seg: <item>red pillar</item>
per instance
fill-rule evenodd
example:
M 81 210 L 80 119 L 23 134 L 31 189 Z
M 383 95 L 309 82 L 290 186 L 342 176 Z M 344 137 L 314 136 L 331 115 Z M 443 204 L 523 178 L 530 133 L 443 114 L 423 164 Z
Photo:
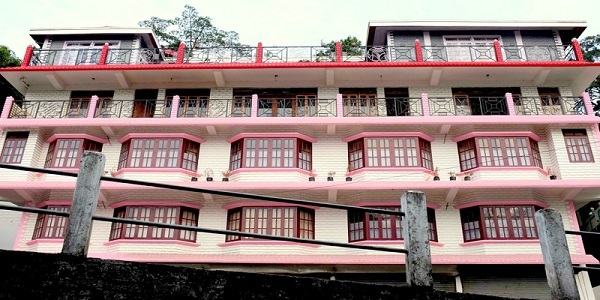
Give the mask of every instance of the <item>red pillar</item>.
M 337 62 L 342 62 L 343 59 L 342 54 L 342 45 L 340 41 L 336 41 L 338 42 L 335 42 L 335 55 L 336 53 L 335 60 Z
M 500 44 L 498 40 L 496 39 L 494 39 L 493 43 L 494 51 L 496 59 L 497 62 L 501 62 L 504 61 L 502 53 L 502 49 Z
M 107 64 L 106 63 L 107 58 L 109 49 L 109 44 L 107 43 L 105 43 L 102 48 L 100 55 L 99 62 L 98 64 L 103 65 Z
M 423 50 L 420 43 L 419 39 L 416 39 L 415 42 L 415 60 L 418 62 L 423 62 Z
M 256 63 L 262 63 L 263 61 L 263 47 L 262 42 L 259 42 L 256 49 Z
M 579 41 L 575 38 L 574 37 L 571 41 L 572 46 L 574 53 L 576 61 L 584 61 L 584 57 L 583 54 Z
M 32 45 L 28 45 L 26 49 L 23 60 L 22 59 L 21 67 L 25 67 L 30 66 L 31 59 L 33 55 L 33 47 Z
M 179 64 L 183 64 L 185 55 L 185 50 L 186 46 L 184 42 L 180 42 L 177 53 L 176 63 Z

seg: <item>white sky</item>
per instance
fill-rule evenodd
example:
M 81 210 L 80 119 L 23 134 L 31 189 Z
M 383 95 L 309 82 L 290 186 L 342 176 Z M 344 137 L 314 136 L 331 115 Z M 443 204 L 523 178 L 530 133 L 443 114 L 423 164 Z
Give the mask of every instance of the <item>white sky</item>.
M 196 7 L 202 15 L 210 16 L 219 28 L 238 31 L 242 42 L 253 45 L 260 41 L 265 45 L 318 45 L 321 40 L 327 41 L 354 35 L 365 41 L 368 21 L 379 20 L 403 21 L 410 20 L 520 20 L 586 20 L 589 27 L 583 35 L 600 34 L 600 0 L 411 0 L 302 0 L 298 1 L 256 0 L 137 0 L 6 0 L 0 13 L 0 43 L 8 46 L 21 57 L 26 46 L 32 42 L 28 35 L 29 28 L 41 28 L 101 26 L 137 26 L 137 21 L 154 16 L 169 18 L 179 15 L 185 3 Z

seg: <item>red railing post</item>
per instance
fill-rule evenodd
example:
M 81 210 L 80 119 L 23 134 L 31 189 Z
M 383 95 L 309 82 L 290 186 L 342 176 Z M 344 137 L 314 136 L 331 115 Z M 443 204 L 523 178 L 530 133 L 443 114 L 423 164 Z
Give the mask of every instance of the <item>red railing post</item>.
M 262 63 L 263 61 L 263 47 L 262 42 L 259 42 L 257 46 L 256 53 L 256 63 Z
M 30 64 L 33 54 L 33 47 L 32 45 L 28 45 L 26 49 L 23 60 L 22 59 L 21 67 L 25 67 L 30 66 Z
M 497 63 L 498 62 L 502 62 L 504 61 L 502 53 L 502 49 L 500 43 L 497 39 L 494 39 L 493 43 L 494 51 Z
M 418 62 L 423 62 L 423 50 L 421 46 L 420 41 L 421 40 L 417 39 L 415 41 L 415 60 Z
M 8 119 L 10 115 L 10 111 L 11 111 L 14 100 L 15 99 L 11 96 L 7 96 L 5 101 L 2 112 L 0 116 L 0 119 Z
M 180 42 L 177 52 L 177 56 L 176 61 L 177 64 L 182 64 L 184 63 L 185 51 L 186 46 L 184 42 Z
M 572 46 L 574 53 L 576 61 L 584 61 L 584 57 L 583 54 L 579 41 L 575 38 L 574 37 L 571 41 Z
M 342 45 L 340 41 L 336 41 L 338 42 L 335 42 L 335 61 L 337 62 L 341 62 L 343 61 L 342 50 Z
M 106 63 L 109 49 L 109 45 L 108 43 L 104 43 L 104 44 L 101 51 L 99 60 L 98 64 L 101 65 L 105 65 Z

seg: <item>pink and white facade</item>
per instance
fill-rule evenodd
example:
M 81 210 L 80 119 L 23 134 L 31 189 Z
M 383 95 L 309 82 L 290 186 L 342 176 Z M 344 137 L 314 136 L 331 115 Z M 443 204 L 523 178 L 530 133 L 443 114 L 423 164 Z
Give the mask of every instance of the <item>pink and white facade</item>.
M 31 30 L 36 46 L 28 48 L 21 67 L 0 69 L 0 73 L 26 96 L 22 99 L 7 98 L 0 117 L 0 162 L 75 171 L 83 150 L 101 151 L 106 157 L 106 175 L 184 185 L 392 209 L 398 209 L 402 190 L 421 190 L 427 194 L 434 279 L 438 287 L 458 291 L 547 298 L 541 252 L 533 216 L 536 209 L 550 207 L 561 211 L 566 229 L 579 230 L 576 209 L 600 196 L 600 134 L 586 87 L 600 72 L 600 64 L 584 62 L 577 38 L 586 26 L 584 22 L 496 23 L 443 22 L 369 23 L 368 47 L 356 49 L 313 47 L 272 47 L 260 45 L 242 48 L 158 49 L 153 33 L 147 29 L 113 28 Z M 177 231 L 95 222 L 89 252 L 92 257 L 246 270 L 307 274 L 331 278 L 390 282 L 401 281 L 405 258 L 401 255 Z M 296 206 L 103 182 L 98 214 L 104 215 L 367 245 L 403 246 L 399 220 L 378 215 L 367 215 L 324 208 Z M 0 170 L 0 198 L 20 205 L 68 210 L 75 179 L 50 175 Z M 14 246 L 15 250 L 59 252 L 66 220 L 23 213 Z M 599 261 L 586 254 L 580 237 L 567 236 L 574 264 L 593 264 Z M 588 273 L 581 272 L 575 276 L 583 299 L 594 299 Z

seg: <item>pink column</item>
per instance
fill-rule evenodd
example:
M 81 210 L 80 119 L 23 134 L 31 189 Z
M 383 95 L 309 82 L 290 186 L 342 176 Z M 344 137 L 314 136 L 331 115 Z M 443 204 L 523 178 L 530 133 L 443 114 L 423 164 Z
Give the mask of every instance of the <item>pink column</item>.
M 174 95 L 171 104 L 172 108 L 171 106 L 170 118 L 177 118 L 178 110 L 179 106 L 180 98 L 178 95 Z
M 251 100 L 251 115 L 250 117 L 254 118 L 258 117 L 258 96 L 257 94 L 253 94 Z
M 572 46 L 574 53 L 576 61 L 584 61 L 584 57 L 583 54 L 579 41 L 575 38 L 574 37 L 571 41 Z
M 336 97 L 336 116 L 339 117 L 344 117 L 343 98 L 342 94 L 337 94 Z
M 107 43 L 106 42 L 103 46 L 103 47 L 100 54 L 99 63 L 97 64 L 104 65 L 106 64 L 109 48 L 109 44 Z
M 89 105 L 88 110 L 87 118 L 94 118 L 98 103 L 98 96 L 94 95 L 91 98 Z
M 586 110 L 586 114 L 589 115 L 594 115 L 593 106 L 588 92 L 583 92 L 582 95 L 584 106 Z
M 421 46 L 419 39 L 416 39 L 415 42 L 415 58 L 417 62 L 423 62 L 423 49 Z
M 428 95 L 427 93 L 423 93 L 421 94 L 422 106 L 423 116 L 430 116 L 430 109 Z
M 11 96 L 7 96 L 5 101 L 2 112 L 0 116 L 0 119 L 5 119 L 9 118 L 12 107 L 14 100 L 15 99 Z
M 183 64 L 185 55 L 185 50 L 186 46 L 184 42 L 180 42 L 177 53 L 176 63 L 179 64 Z
M 496 59 L 497 62 L 501 62 L 504 61 L 502 53 L 502 49 L 500 44 L 498 40 L 496 39 L 494 39 L 493 44 L 494 51 Z
M 33 47 L 32 45 L 28 45 L 26 49 L 23 60 L 22 59 L 21 67 L 31 66 L 30 65 L 31 59 L 33 55 Z
M 259 42 L 257 46 L 256 53 L 256 63 L 262 63 L 263 61 L 263 47 L 262 42 Z
M 505 96 L 508 111 L 509 115 L 516 115 L 512 93 L 506 93 Z
M 342 50 L 342 45 L 340 41 L 336 41 L 338 42 L 335 42 L 335 55 L 336 53 L 335 60 L 337 62 L 341 62 L 343 61 Z

